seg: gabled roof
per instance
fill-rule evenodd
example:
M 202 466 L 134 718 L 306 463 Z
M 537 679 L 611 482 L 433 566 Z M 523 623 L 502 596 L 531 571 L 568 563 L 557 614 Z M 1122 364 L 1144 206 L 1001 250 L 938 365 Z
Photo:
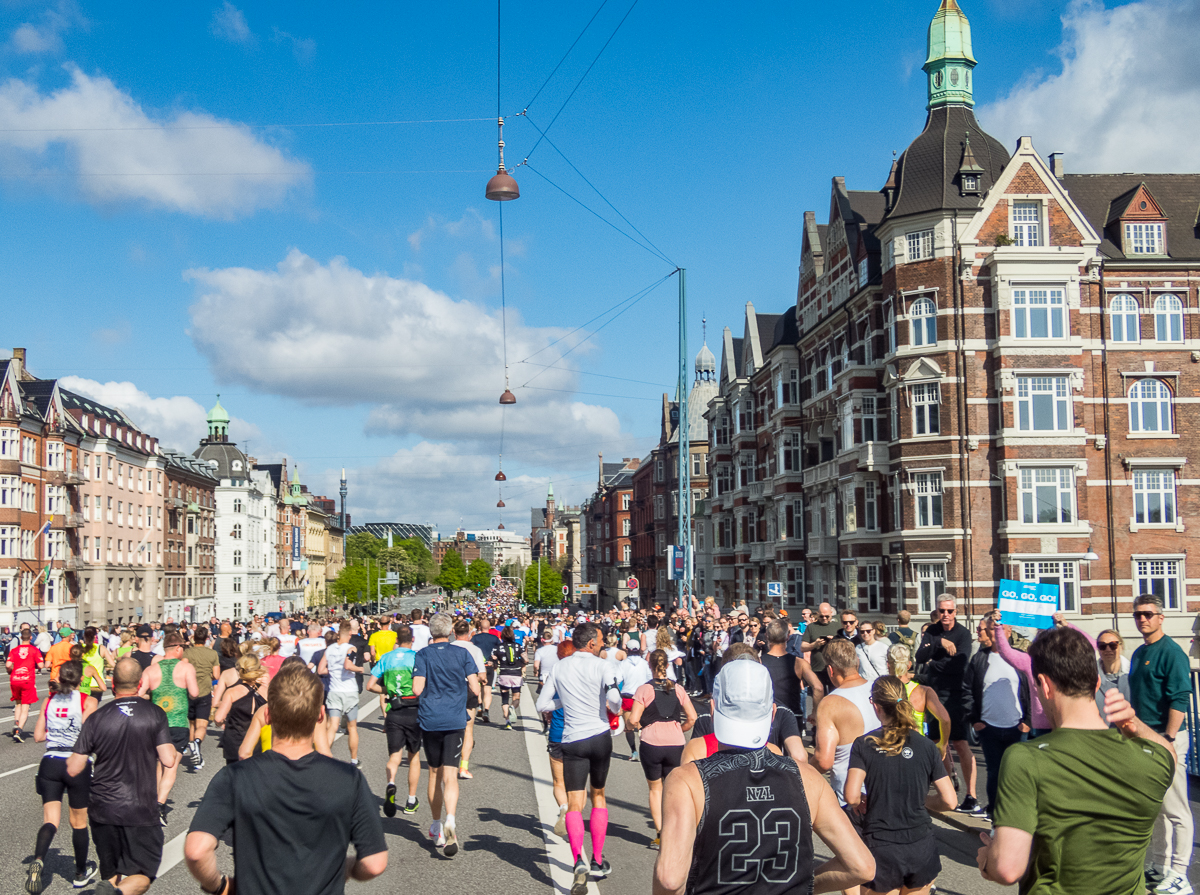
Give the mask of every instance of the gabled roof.
M 783 314 L 775 315 L 775 324 L 773 332 L 767 344 L 764 354 L 768 354 L 773 350 L 781 345 L 788 346 L 794 346 L 799 340 L 799 336 L 796 318 L 796 309 L 794 305 L 788 308 Z
M 1175 259 L 1200 260 L 1200 231 L 1198 227 L 1200 212 L 1200 174 L 1065 174 L 1061 180 L 1071 198 L 1102 238 L 1099 250 L 1102 255 L 1115 260 L 1126 258 L 1120 247 L 1119 219 L 1140 186 L 1144 184 L 1167 219 L 1166 230 L 1168 257 Z M 1121 213 L 1114 215 L 1113 210 L 1119 207 Z
M 774 343 L 774 336 L 777 325 L 783 315 L 779 314 L 756 314 L 757 332 L 760 349 L 765 356 Z

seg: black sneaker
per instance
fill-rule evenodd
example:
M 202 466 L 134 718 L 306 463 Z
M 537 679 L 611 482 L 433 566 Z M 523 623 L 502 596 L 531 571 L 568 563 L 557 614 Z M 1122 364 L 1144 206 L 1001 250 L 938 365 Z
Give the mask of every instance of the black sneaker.
M 573 870 L 573 882 L 570 891 L 570 895 L 586 895 L 588 889 L 589 869 L 581 855 L 575 863 Z
M 417 810 L 419 806 L 419 800 L 414 797 L 409 797 L 403 809 L 403 812 L 408 815 L 414 814 Z
M 30 864 L 27 870 L 27 878 L 25 884 L 25 891 L 31 895 L 40 895 L 43 887 L 43 879 L 42 879 L 44 864 L 43 860 L 35 858 Z
M 507 722 L 504 728 L 506 730 L 510 730 L 510 731 L 514 729 L 512 724 L 510 720 L 509 722 Z
M 973 815 L 981 810 L 975 797 L 968 796 L 963 799 L 961 804 L 956 808 L 956 812 Z
M 25 741 L 23 739 L 22 732 L 18 729 L 13 730 L 12 738 L 15 744 L 21 744 Z
M 98 874 L 98 867 L 96 862 L 88 861 L 85 865 L 84 869 L 75 875 L 73 883 L 74 888 L 83 888 L 95 879 Z
M 601 879 L 605 878 L 611 873 L 612 869 L 610 863 L 605 859 L 602 863 L 598 863 L 593 859 L 590 866 L 590 876 L 594 879 Z
M 168 824 L 167 817 L 167 806 L 164 804 L 159 804 L 159 814 L 161 826 L 165 828 Z
M 489 718 L 489 714 L 487 710 L 483 710 L 481 715 L 481 719 L 482 723 L 486 724 L 490 723 Z
M 396 785 L 389 783 L 386 788 L 384 804 L 384 814 L 388 817 L 394 817 L 396 813 Z

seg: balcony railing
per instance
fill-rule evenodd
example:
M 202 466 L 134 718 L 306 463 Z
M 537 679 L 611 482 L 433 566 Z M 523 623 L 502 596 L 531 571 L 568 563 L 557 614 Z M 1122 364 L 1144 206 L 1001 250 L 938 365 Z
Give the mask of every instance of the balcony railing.
M 858 461 L 860 468 L 869 471 L 887 468 L 890 462 L 890 452 L 887 444 L 882 442 L 869 442 L 860 446 L 858 450 Z
M 81 471 L 75 470 L 68 470 L 65 475 L 65 484 L 69 486 L 78 486 L 83 484 L 86 480 Z
M 765 482 L 759 481 L 748 484 L 748 495 L 751 500 L 762 499 L 767 483 Z
M 72 512 L 65 515 L 64 527 L 69 528 L 77 528 L 84 524 L 85 520 L 83 514 L 79 512 Z
M 838 552 L 838 538 L 831 536 L 822 537 L 809 534 L 808 541 L 807 551 L 810 557 L 814 557 L 828 555 L 836 555 Z
M 814 466 L 807 468 L 803 471 L 803 481 L 805 486 L 815 485 L 835 477 L 837 472 L 837 461 L 827 461 Z
M 758 561 L 775 560 L 774 542 L 755 542 L 750 545 L 751 549 L 751 561 Z

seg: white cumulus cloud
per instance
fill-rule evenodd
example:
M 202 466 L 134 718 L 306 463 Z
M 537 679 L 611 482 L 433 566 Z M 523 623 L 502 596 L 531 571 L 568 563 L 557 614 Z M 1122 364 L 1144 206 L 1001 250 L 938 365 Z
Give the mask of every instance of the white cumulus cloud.
M 8 176 L 38 177 L 42 173 L 58 174 L 63 164 L 78 178 L 78 189 L 88 200 L 100 203 L 139 202 L 176 212 L 215 218 L 232 218 L 281 203 L 293 188 L 310 180 L 309 166 L 257 137 L 247 126 L 217 118 L 199 110 L 153 116 L 105 76 L 91 76 L 69 65 L 70 85 L 46 94 L 33 83 L 14 78 L 0 85 L 0 163 L 4 161 Z
M 1059 72 L 1035 72 L 1004 97 L 977 110 L 982 124 L 1009 146 L 1021 135 L 1030 135 L 1042 152 L 1063 151 L 1068 171 L 1087 173 L 1136 172 L 1159 173 L 1200 171 L 1200 53 L 1196 53 L 1196 36 L 1200 31 L 1200 5 L 1193 0 L 1140 0 L 1109 9 L 1097 0 L 1072 0 L 1062 18 L 1064 37 L 1058 49 Z
M 244 13 L 227 0 L 215 11 L 210 26 L 210 30 L 213 35 L 230 43 L 246 45 L 253 45 L 257 41 L 248 25 Z
M 14 30 L 10 38 L 10 46 L 16 52 L 29 55 L 60 52 L 63 48 L 62 34 L 74 26 L 79 26 L 87 24 L 76 3 L 71 0 L 62 0 L 56 5 L 43 11 L 38 20 L 23 23 Z
M 207 409 L 189 396 L 153 397 L 132 382 L 126 381 L 101 382 L 77 376 L 67 376 L 59 379 L 61 386 L 71 391 L 122 411 L 143 431 L 157 438 L 162 446 L 190 454 L 207 433 Z M 240 419 L 232 418 L 230 424 L 230 437 L 235 441 L 260 437 L 259 430 L 252 424 Z

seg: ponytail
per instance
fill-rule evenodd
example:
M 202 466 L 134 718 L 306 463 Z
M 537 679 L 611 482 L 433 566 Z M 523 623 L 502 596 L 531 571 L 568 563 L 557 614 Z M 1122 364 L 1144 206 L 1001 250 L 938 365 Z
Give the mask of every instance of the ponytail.
M 50 695 L 57 695 L 69 693 L 77 689 L 82 679 L 83 669 L 81 661 L 73 655 L 72 659 L 64 663 L 60 666 L 57 680 L 52 680 L 49 684 Z M 76 644 L 72 649 L 72 654 L 79 648 Z
M 666 652 L 661 649 L 656 649 L 650 652 L 647 658 L 647 662 L 650 667 L 652 674 L 655 678 L 666 678 L 668 675 L 668 660 Z
M 912 706 L 908 698 L 904 684 L 894 675 L 886 675 L 876 679 L 872 686 L 871 695 L 872 701 L 885 717 L 882 737 L 870 736 L 866 739 L 873 744 L 880 753 L 892 756 L 899 754 L 907 742 L 910 732 L 919 731 Z

